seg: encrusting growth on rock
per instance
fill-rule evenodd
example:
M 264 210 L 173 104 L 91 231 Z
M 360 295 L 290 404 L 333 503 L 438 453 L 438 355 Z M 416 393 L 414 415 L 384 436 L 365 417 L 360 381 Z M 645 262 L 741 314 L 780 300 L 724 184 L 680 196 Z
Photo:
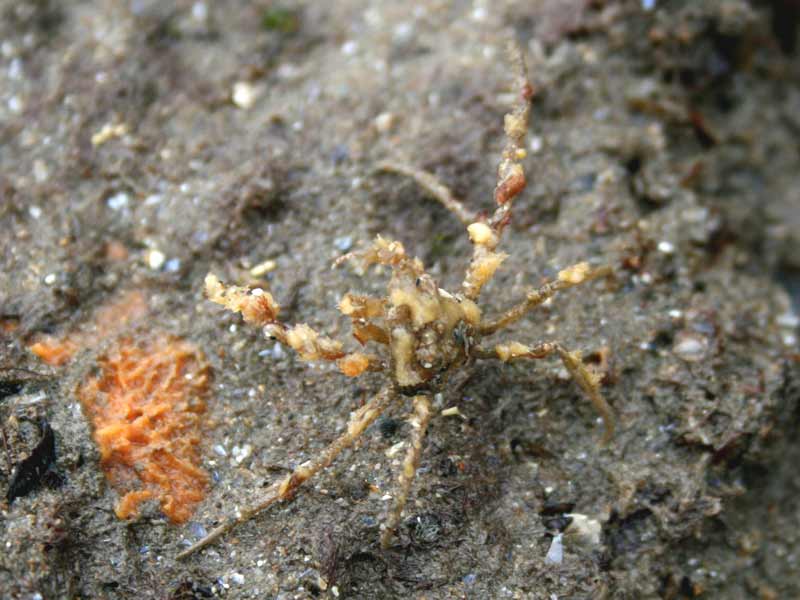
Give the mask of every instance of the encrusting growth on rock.
M 560 271 L 556 280 L 530 291 L 522 302 L 496 317 L 485 320 L 477 301 L 484 286 L 508 256 L 496 249 L 510 220 L 513 201 L 526 185 L 522 161 L 525 157 L 524 143 L 533 93 L 519 49 L 512 48 L 512 61 L 518 72 L 516 106 L 505 118 L 506 143 L 498 170 L 494 213 L 485 218 L 475 217 L 435 176 L 405 164 L 382 162 L 378 169 L 410 177 L 466 225 L 474 251 L 459 292 L 449 292 L 441 288 L 419 259 L 407 255 L 402 243 L 377 237 L 368 248 L 339 257 L 334 266 L 350 261 L 360 261 L 365 268 L 375 263 L 390 268 L 391 274 L 384 299 L 347 293 L 340 302 L 339 310 L 351 319 L 354 338 L 363 346 L 372 345 L 376 353 L 346 352 L 342 343 L 319 333 L 306 324 L 288 325 L 278 320 L 279 307 L 271 295 L 262 290 L 223 285 L 214 275 L 208 275 L 205 284 L 207 298 L 243 315 L 246 321 L 263 327 L 265 335 L 293 348 L 305 360 L 334 360 L 345 375 L 355 377 L 368 370 L 386 373 L 388 382 L 376 396 L 352 414 L 346 431 L 317 456 L 268 488 L 262 501 L 224 522 L 204 538 L 178 555 L 181 559 L 207 545 L 276 502 L 289 500 L 300 485 L 329 465 L 345 449 L 351 447 L 368 426 L 390 406 L 402 406 L 411 397 L 413 408 L 411 440 L 399 476 L 397 492 L 381 535 L 382 546 L 389 546 L 399 523 L 421 457 L 426 429 L 432 415 L 430 397 L 446 388 L 450 375 L 479 359 L 520 360 L 558 356 L 602 417 L 605 425 L 604 444 L 613 434 L 614 422 L 611 410 L 600 393 L 598 379 L 583 363 L 578 352 L 571 352 L 555 341 L 530 345 L 514 342 L 482 346 L 483 338 L 511 325 L 559 291 L 611 273 L 608 268 L 581 263 Z
M 82 384 L 77 392 L 86 414 L 91 420 L 94 428 L 93 437 L 100 451 L 100 462 L 107 479 L 123 495 L 114 510 L 120 519 L 135 516 L 141 503 L 152 498 L 159 501 L 163 512 L 172 522 L 181 523 L 187 521 L 197 504 L 204 498 L 208 484 L 208 475 L 200 466 L 201 423 L 210 376 L 208 365 L 196 348 L 186 341 L 163 335 L 146 340 L 121 339 L 110 352 L 99 360 L 99 373 Z

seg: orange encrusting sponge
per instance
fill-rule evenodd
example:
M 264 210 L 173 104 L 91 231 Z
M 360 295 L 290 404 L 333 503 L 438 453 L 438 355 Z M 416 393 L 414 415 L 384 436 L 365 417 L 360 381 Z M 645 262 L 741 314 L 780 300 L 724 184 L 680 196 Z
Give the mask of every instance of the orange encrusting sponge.
M 200 352 L 188 342 L 173 337 L 162 336 L 146 341 L 135 341 L 130 338 L 121 338 L 113 351 L 99 360 L 100 374 L 87 380 L 77 391 L 85 413 L 93 421 L 95 441 L 101 452 L 101 465 L 108 480 L 123 496 L 114 510 L 119 518 L 136 516 L 140 503 L 150 499 L 159 499 L 162 511 L 172 522 L 183 523 L 189 518 L 197 504 L 204 498 L 208 484 L 208 475 L 200 467 L 200 429 L 202 416 L 206 409 L 205 398 L 210 382 L 210 369 Z

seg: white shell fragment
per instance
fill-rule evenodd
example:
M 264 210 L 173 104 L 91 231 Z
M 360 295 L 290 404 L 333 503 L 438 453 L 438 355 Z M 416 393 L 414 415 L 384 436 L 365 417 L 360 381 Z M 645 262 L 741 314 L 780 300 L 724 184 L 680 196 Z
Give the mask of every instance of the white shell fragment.
M 552 539 L 550 547 L 545 558 L 545 562 L 548 564 L 559 565 L 563 563 L 563 551 L 562 534 L 558 534 Z

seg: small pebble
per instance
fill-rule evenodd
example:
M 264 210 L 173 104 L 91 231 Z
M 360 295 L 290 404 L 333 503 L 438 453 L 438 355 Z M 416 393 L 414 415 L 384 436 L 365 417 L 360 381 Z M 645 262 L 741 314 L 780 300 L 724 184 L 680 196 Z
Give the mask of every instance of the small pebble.
M 124 192 L 120 192 L 112 196 L 107 199 L 107 206 L 113 210 L 119 210 L 124 208 L 128 205 L 129 199 L 128 195 Z
M 11 79 L 19 79 L 23 77 L 22 63 L 19 58 L 14 58 L 9 66 L 8 73 L 8 77 Z
M 221 445 L 217 444 L 213 446 L 213 450 L 218 456 L 225 457 L 227 456 L 227 452 L 225 448 Z
M 355 54 L 358 48 L 358 43 L 352 40 L 349 40 L 341 46 L 341 50 L 343 54 L 347 56 L 351 56 Z
M 230 578 L 232 582 L 238 585 L 242 585 L 245 581 L 245 577 L 242 574 L 235 572 L 231 574 Z
M 197 522 L 191 522 L 190 527 L 191 535 L 197 539 L 201 539 L 207 536 L 207 531 L 205 527 L 201 524 Z
M 251 276 L 256 277 L 260 277 L 274 270 L 277 266 L 275 260 L 266 260 L 251 268 L 249 272 Z
M 674 254 L 675 248 L 673 244 L 667 241 L 662 241 L 658 243 L 657 247 L 659 251 L 664 254 Z
M 32 218 L 37 219 L 42 215 L 42 209 L 35 205 L 31 205 L 28 209 L 29 214 Z
M 256 99 L 256 92 L 253 86 L 249 82 L 238 82 L 234 83 L 231 97 L 234 104 L 238 107 L 244 109 L 248 109 L 252 107 Z
M 47 167 L 43 160 L 35 160 L 33 166 L 33 174 L 35 179 L 38 183 L 42 183 L 48 180 L 49 172 Z
M 684 335 L 673 345 L 673 352 L 680 358 L 689 362 L 697 362 L 702 360 L 705 356 L 707 345 L 706 339 L 691 335 Z
M 393 127 L 396 120 L 394 114 L 387 112 L 385 112 L 380 114 L 374 119 L 374 123 L 377 130 L 381 133 L 386 133 L 390 131 Z
M 247 458 L 251 455 L 252 451 L 252 447 L 250 444 L 246 444 L 243 446 L 234 446 L 232 449 L 232 455 L 234 460 L 236 464 L 240 464 Z
M 343 252 L 347 251 L 352 247 L 353 241 L 351 236 L 345 236 L 341 237 L 334 238 L 334 246 L 339 250 Z
M 192 17 L 196 20 L 202 22 L 206 21 L 208 14 L 208 10 L 206 4 L 203 2 L 195 2 L 192 7 Z
M 473 20 L 477 22 L 481 22 L 485 21 L 488 15 L 488 12 L 486 8 L 481 6 L 477 6 L 479 7 L 474 8 L 470 16 Z
M 405 22 L 401 22 L 394 26 L 393 31 L 393 42 L 397 44 L 406 44 L 412 40 L 414 36 L 414 27 L 412 23 L 407 21 Z
M 22 112 L 23 108 L 23 104 L 21 100 L 18 96 L 12 96 L 7 102 L 8 109 L 14 113 L 18 113 Z
M 164 253 L 156 249 L 152 249 L 147 252 L 146 257 L 146 262 L 150 269 L 155 270 L 159 270 L 164 264 L 166 260 Z

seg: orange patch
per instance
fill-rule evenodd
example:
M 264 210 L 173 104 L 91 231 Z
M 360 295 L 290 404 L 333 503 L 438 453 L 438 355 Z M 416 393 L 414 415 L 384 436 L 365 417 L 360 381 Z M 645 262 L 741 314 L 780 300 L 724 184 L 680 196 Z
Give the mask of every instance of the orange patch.
M 206 408 L 205 400 L 210 380 L 210 369 L 200 352 L 188 342 L 175 338 L 161 336 L 140 344 L 129 338 L 122 338 L 113 352 L 99 359 L 100 374 L 87 380 L 77 391 L 86 415 L 93 423 L 95 440 L 101 452 L 101 465 L 107 478 L 123 496 L 115 509 L 118 517 L 124 518 L 137 515 L 139 504 L 150 499 L 158 499 L 164 514 L 175 523 L 185 522 L 205 495 L 209 478 L 199 465 L 202 416 Z
M 121 332 L 125 327 L 144 316 L 148 310 L 148 304 L 145 296 L 141 291 L 133 290 L 116 295 L 106 304 L 96 310 L 89 325 L 72 332 L 61 338 L 50 336 L 42 336 L 29 346 L 29 350 L 46 363 L 52 366 L 61 366 L 68 362 L 80 349 L 94 347 L 98 339 L 111 337 Z
M 28 348 L 32 352 L 45 363 L 52 366 L 62 366 L 72 358 L 79 348 L 77 344 L 68 337 L 63 339 L 59 339 L 52 336 L 44 336 Z

